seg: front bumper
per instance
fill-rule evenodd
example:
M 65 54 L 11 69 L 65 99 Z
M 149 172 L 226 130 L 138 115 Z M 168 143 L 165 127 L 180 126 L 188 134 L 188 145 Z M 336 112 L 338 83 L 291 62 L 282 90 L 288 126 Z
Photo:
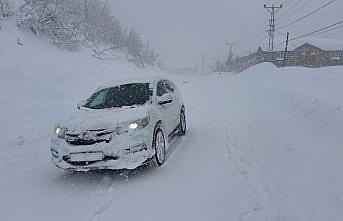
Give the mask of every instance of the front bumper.
M 103 160 L 97 161 L 91 161 L 73 162 L 58 158 L 52 156 L 52 161 L 55 165 L 55 166 L 64 170 L 81 171 L 97 170 L 108 169 L 114 170 L 119 169 L 134 169 L 138 167 L 148 160 L 150 156 L 146 149 L 136 153 L 123 155 L 117 158 L 108 158 L 107 160 L 105 156 Z
M 111 142 L 107 143 L 106 142 L 98 143 L 93 145 L 81 146 L 72 145 L 63 140 L 56 137 L 52 137 L 51 144 L 52 162 L 59 168 L 64 170 L 81 171 L 108 169 L 134 169 L 143 164 L 155 154 L 152 147 L 152 140 L 143 134 L 126 134 L 114 137 Z

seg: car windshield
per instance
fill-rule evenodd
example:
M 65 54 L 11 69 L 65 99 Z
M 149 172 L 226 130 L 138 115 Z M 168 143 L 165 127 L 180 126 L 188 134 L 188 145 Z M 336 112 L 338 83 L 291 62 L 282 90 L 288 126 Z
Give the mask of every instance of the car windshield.
M 114 87 L 110 88 L 103 89 L 93 94 L 87 101 L 88 102 L 83 106 L 90 109 L 106 109 L 113 108 L 130 107 L 142 105 L 146 104 L 150 99 L 151 94 L 149 88 L 149 83 L 136 83 L 132 84 L 127 84 Z

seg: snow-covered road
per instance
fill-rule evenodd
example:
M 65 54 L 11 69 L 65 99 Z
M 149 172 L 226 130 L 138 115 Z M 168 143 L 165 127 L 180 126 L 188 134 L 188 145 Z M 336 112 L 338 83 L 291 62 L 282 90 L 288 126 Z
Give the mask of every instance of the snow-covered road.
M 30 143 L 24 142 L 17 153 L 12 155 L 12 159 L 7 159 L 1 168 L 0 188 L 3 202 L 0 209 L 8 220 L 24 220 L 28 217 L 32 220 L 113 220 L 113 218 L 123 218 L 127 220 L 198 220 L 227 220 L 228 216 L 237 220 L 241 217 L 248 216 L 252 213 L 259 212 L 262 208 L 255 193 L 255 187 L 248 186 L 241 171 L 241 161 L 236 165 L 232 164 L 229 156 L 226 133 L 227 119 L 224 98 L 222 93 L 227 90 L 228 83 L 221 78 L 203 77 L 181 77 L 179 83 L 185 95 L 187 105 L 189 125 L 189 134 L 184 138 L 177 138 L 170 146 L 168 161 L 161 169 L 147 169 L 143 168 L 133 171 L 74 173 L 61 172 L 52 166 L 48 149 L 49 141 L 46 136 Z M 24 161 L 27 153 L 29 163 Z
M 67 173 L 54 168 L 50 161 L 49 138 L 54 122 L 74 108 L 76 103 L 105 81 L 134 75 L 163 73 L 153 69 L 139 69 L 120 61 L 100 61 L 84 53 L 72 53 L 57 49 L 46 42 L 39 41 L 30 35 L 19 31 L 15 27 L 4 25 L 5 35 L 0 35 L 0 95 L 1 148 L 0 161 L 0 220 L 174 220 L 295 221 L 340 221 L 343 216 L 343 135 L 343 76 L 341 67 L 320 69 L 286 68 L 280 70 L 265 63 L 238 75 L 229 74 L 202 76 L 169 75 L 180 87 L 185 99 L 189 129 L 187 136 L 183 138 L 176 138 L 170 147 L 166 164 L 161 168 L 142 168 L 131 171 L 110 171 L 79 173 Z M 15 40 L 18 35 L 23 41 L 25 46 L 17 46 Z
M 168 161 L 162 168 L 156 169 L 141 168 L 133 171 L 70 173 L 61 172 L 52 166 L 48 149 L 49 141 L 46 136 L 27 142 L 23 141 L 19 147 L 3 147 L 12 151 L 6 159 L 2 157 L 0 172 L 1 213 L 9 220 L 101 220 L 125 219 L 126 220 L 279 220 L 283 221 L 298 220 L 322 220 L 328 217 L 333 221 L 342 216 L 342 175 L 338 173 L 342 165 L 343 152 L 340 146 L 343 142 L 342 138 L 339 134 L 342 130 L 342 120 L 336 117 L 342 116 L 342 110 L 337 106 L 335 119 L 329 118 L 316 123 L 315 118 L 321 106 L 319 100 L 317 102 L 281 93 L 282 88 L 275 89 L 271 81 L 256 79 L 256 74 L 246 79 L 246 76 L 174 76 L 185 96 L 189 125 L 189 134 L 184 138 L 177 138 L 170 146 Z M 326 112 L 331 110 L 328 103 L 324 108 Z M 297 102 L 311 104 L 303 107 Z M 281 83 L 273 82 L 279 87 Z

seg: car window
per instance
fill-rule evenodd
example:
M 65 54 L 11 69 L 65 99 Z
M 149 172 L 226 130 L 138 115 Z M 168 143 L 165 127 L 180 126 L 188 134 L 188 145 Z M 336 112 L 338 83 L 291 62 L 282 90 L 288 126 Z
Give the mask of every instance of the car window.
M 176 91 L 177 93 L 178 89 L 174 82 L 170 81 L 171 84 L 175 92 Z
M 162 82 L 164 81 L 159 81 L 157 87 L 157 96 L 159 96 L 159 97 L 164 95 L 164 94 L 168 93 L 167 89 L 164 83 Z
M 97 92 L 91 96 L 88 100 L 88 101 L 87 105 L 91 107 L 97 107 L 106 102 L 106 99 L 109 92 L 109 91 L 108 87 L 107 89 L 104 89 Z
M 107 100 L 107 105 L 109 108 L 118 107 L 129 106 L 127 107 L 138 105 L 143 105 L 149 101 L 150 100 L 149 83 L 140 83 L 138 84 L 129 84 L 123 85 L 116 87 L 111 88 L 108 95 Z
M 164 81 L 164 82 L 167 90 L 172 93 L 174 93 L 175 90 L 171 82 L 167 80 Z
M 105 89 L 97 92 L 88 99 L 88 103 L 84 107 L 92 109 L 120 108 L 121 107 L 130 107 L 142 105 L 146 104 L 150 99 L 150 94 L 149 83 L 136 83 L 134 84 L 127 84 L 114 87 Z

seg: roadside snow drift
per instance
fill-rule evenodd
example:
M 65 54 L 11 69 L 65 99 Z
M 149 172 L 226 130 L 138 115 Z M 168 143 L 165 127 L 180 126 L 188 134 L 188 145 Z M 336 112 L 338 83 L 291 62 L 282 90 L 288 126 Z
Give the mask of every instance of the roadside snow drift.
M 185 99 L 189 129 L 186 138 L 178 138 L 170 145 L 167 162 L 162 168 L 154 169 L 141 168 L 133 171 L 115 171 L 76 173 L 69 173 L 58 170 L 50 162 L 49 138 L 55 121 L 76 109 L 76 103 L 86 97 L 102 83 L 132 76 L 152 74 L 156 75 L 159 71 L 152 69 L 139 69 L 123 61 L 108 60 L 104 61 L 92 57 L 86 52 L 74 53 L 55 48 L 46 40 L 37 38 L 28 33 L 20 31 L 14 26 L 14 22 L 6 22 L 0 31 L 0 100 L 1 104 L 0 123 L 1 152 L 0 157 L 0 208 L 1 220 L 183 220 L 301 221 L 340 221 L 343 216 L 343 135 L 343 67 L 316 69 L 292 68 L 277 69 L 269 64 L 262 64 L 237 75 L 231 74 L 196 76 L 168 75 L 178 84 Z M 16 44 L 18 36 L 23 45 Z

